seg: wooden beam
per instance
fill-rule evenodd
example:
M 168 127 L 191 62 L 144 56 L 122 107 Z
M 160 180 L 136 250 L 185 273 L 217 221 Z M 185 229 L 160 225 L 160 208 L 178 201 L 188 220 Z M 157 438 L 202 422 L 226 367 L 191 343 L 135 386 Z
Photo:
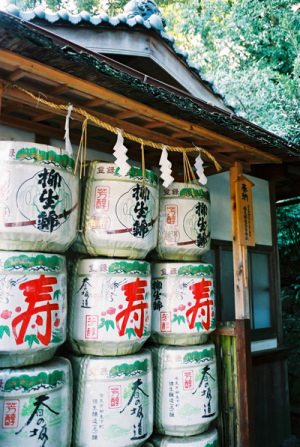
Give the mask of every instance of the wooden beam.
M 241 162 L 236 162 L 234 166 L 230 170 L 231 211 L 232 217 L 232 233 L 233 255 L 234 281 L 235 308 L 236 322 L 238 377 L 239 405 L 239 418 L 238 447 L 254 447 L 254 424 L 253 403 L 251 358 L 250 321 L 249 287 L 248 280 L 248 256 L 247 247 L 239 245 L 237 237 L 238 233 L 237 199 L 235 185 L 238 178 L 243 172 L 243 168 Z
M 49 79 L 54 79 L 69 86 L 69 87 L 106 100 L 111 103 L 129 110 L 135 111 L 141 115 L 156 121 L 160 121 L 179 129 L 188 131 L 188 133 L 210 139 L 216 142 L 235 147 L 239 152 L 252 154 L 252 156 L 268 162 L 281 163 L 281 159 L 274 155 L 260 151 L 255 148 L 209 130 L 201 126 L 174 117 L 165 113 L 152 108 L 141 103 L 109 90 L 100 86 L 40 63 L 23 57 L 11 52 L 0 49 L 0 63 L 10 63 L 21 68 L 23 70 L 33 74 L 39 73 L 40 76 Z
M 159 133 L 145 129 L 140 126 L 117 119 L 108 115 L 87 109 L 84 109 L 89 113 L 100 120 L 115 127 L 137 136 L 167 145 L 174 146 L 186 146 L 188 145 L 179 140 L 174 139 Z M 24 104 L 36 107 L 38 102 L 24 92 L 8 86 L 4 91 L 5 97 L 14 101 L 18 101 Z M 67 104 L 67 102 L 58 99 L 47 95 L 47 100 L 54 103 L 61 104 Z M 38 105 L 39 108 L 48 112 L 53 112 L 53 108 L 41 102 Z M 55 109 L 55 114 L 65 117 L 66 115 L 66 110 Z M 72 116 L 80 121 L 84 120 L 83 116 L 73 111 Z M 30 91 L 39 97 L 38 92 Z M 97 125 L 90 121 L 89 124 L 96 126 Z
M 2 101 L 3 85 L 1 81 L 0 82 L 0 115 L 1 117 L 2 109 Z
M 191 134 L 189 132 L 185 131 L 176 131 L 171 134 L 172 137 L 177 138 L 184 138 L 191 137 Z
M 26 131 L 34 133 L 40 137 L 53 138 L 63 141 L 65 131 L 63 127 L 61 128 L 57 128 L 50 126 L 42 124 L 32 122 L 24 119 L 7 116 L 2 114 L 0 117 L 0 124 L 1 124 Z M 89 132 L 87 142 L 90 149 L 99 149 L 100 144 L 101 146 L 100 150 L 107 153 L 111 153 L 112 149 L 112 145 L 89 137 Z M 79 134 L 70 133 L 70 138 L 73 144 L 79 144 L 81 135 Z
M 139 114 L 133 111 L 127 111 L 123 112 L 125 111 L 121 112 L 115 115 L 116 118 L 119 119 L 127 119 L 135 117 Z
M 239 177 L 243 172 L 243 167 L 241 162 L 235 162 L 234 167 L 231 168 L 230 173 L 231 206 L 232 224 L 233 257 L 234 267 L 234 282 L 235 304 L 235 309 L 236 319 L 249 319 L 250 317 L 249 295 L 248 278 L 248 268 L 247 259 L 248 255 L 246 246 L 242 246 L 237 242 L 238 228 L 238 221 L 236 197 L 235 184 Z
M 49 95 L 56 96 L 60 95 L 68 91 L 69 87 L 65 84 L 60 84 L 55 87 L 51 88 L 48 92 Z
M 22 70 L 18 68 L 19 69 L 14 70 L 7 78 L 8 81 L 13 82 L 14 82 L 20 79 L 25 76 L 26 73 Z
M 157 121 L 151 121 L 149 122 L 144 124 L 143 127 L 149 129 L 151 129 L 165 126 L 165 123 Z
M 187 147 L 188 144 L 176 139 L 171 138 L 163 134 L 143 128 L 143 127 L 124 121 L 116 119 L 110 116 L 94 111 L 88 109 L 84 109 L 89 113 L 97 118 L 101 121 L 105 122 L 113 126 L 124 130 L 139 137 L 167 145 L 174 146 Z M 37 104 L 36 100 L 35 100 L 25 93 L 17 89 L 8 86 L 4 91 L 5 97 L 36 108 Z M 217 161 L 223 166 L 228 167 L 232 167 L 234 163 L 230 158 L 218 153 L 216 157 Z M 72 116 L 78 121 L 70 121 L 70 128 L 76 128 L 81 125 L 84 118 L 75 112 L 72 112 Z M 40 109 L 45 111 L 48 115 L 44 114 L 44 117 L 48 116 L 52 113 L 53 109 L 47 105 L 40 102 L 38 105 Z M 47 95 L 47 100 L 54 103 L 62 104 L 66 104 L 68 103 L 58 99 Z M 56 115 L 65 117 L 67 111 L 59 109 L 55 109 L 55 113 Z M 203 155 L 203 158 L 211 163 L 210 159 Z M 31 91 L 38 97 L 38 92 Z M 194 155 L 195 156 L 198 154 L 196 149 Z M 96 126 L 96 124 L 89 122 L 92 125 Z M 48 126 L 51 132 L 52 127 Z M 193 156 L 192 152 L 190 155 Z
M 54 116 L 56 115 L 54 114 L 49 112 L 49 113 L 40 114 L 36 116 L 31 119 L 32 121 L 37 122 L 43 121 L 53 117 Z
M 104 100 L 99 98 L 95 98 L 90 100 L 84 103 L 84 106 L 88 108 L 93 108 L 102 105 L 107 101 Z
M 213 154 L 221 152 L 223 153 L 224 152 L 234 152 L 237 150 L 233 147 L 219 146 L 220 147 L 212 148 L 210 150 Z
M 238 418 L 237 447 L 255 447 L 254 418 L 253 385 L 252 387 L 252 366 L 251 347 L 250 324 L 250 319 L 241 319 L 236 321 L 236 336 L 237 358 L 238 388 L 238 397 L 239 407 L 237 412 Z

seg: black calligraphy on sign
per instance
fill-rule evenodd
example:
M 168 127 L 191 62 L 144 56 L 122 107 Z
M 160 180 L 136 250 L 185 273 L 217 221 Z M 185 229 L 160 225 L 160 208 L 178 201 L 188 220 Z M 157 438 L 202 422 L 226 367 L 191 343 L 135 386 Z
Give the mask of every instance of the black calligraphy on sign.
M 198 203 L 195 207 L 195 212 L 198 217 L 196 221 L 196 228 L 197 234 L 196 245 L 199 247 L 204 247 L 207 243 L 209 239 L 210 234 L 206 232 L 207 230 L 207 222 L 208 208 L 206 204 L 202 202 L 198 202 Z
M 152 230 L 157 219 L 156 212 L 156 202 L 149 188 L 143 185 L 137 184 L 120 197 L 116 205 L 116 214 L 119 221 L 127 230 L 118 232 L 128 232 L 136 238 L 146 238 Z
M 253 208 L 252 187 L 255 186 L 250 180 L 242 175 L 238 179 L 235 183 L 236 204 L 237 216 L 237 239 L 238 243 L 244 246 L 255 246 L 254 219 Z
M 82 299 L 82 302 L 81 307 L 84 308 L 90 308 L 89 303 L 89 301 L 90 293 L 88 288 L 93 286 L 89 283 L 89 279 L 90 278 L 86 277 L 82 279 L 82 282 L 81 286 L 77 292 L 78 294 L 79 292 Z
M 49 438 L 47 432 L 48 428 L 44 417 L 44 410 L 42 406 L 46 408 L 55 415 L 59 415 L 59 413 L 55 411 L 49 406 L 45 403 L 50 397 L 46 395 L 41 395 L 36 397 L 35 401 L 33 405 L 35 407 L 33 411 L 27 421 L 22 428 L 14 433 L 17 435 L 22 432 L 25 427 L 28 426 L 35 420 L 35 426 L 30 432 L 30 436 L 28 437 L 33 437 L 37 436 L 37 439 L 41 441 L 40 447 L 45 447 L 47 442 Z
M 135 198 L 136 203 L 133 210 L 135 215 L 134 218 L 134 223 L 132 231 L 133 236 L 144 238 L 148 234 L 149 230 L 147 220 L 146 220 L 148 213 L 149 208 L 147 202 L 149 201 L 150 193 L 149 189 L 138 184 L 132 189 L 132 196 L 134 200 Z
M 208 418 L 213 416 L 216 414 L 211 412 L 211 403 L 212 397 L 211 388 L 209 384 L 209 376 L 213 381 L 217 380 L 209 373 L 210 369 L 210 367 L 211 366 L 207 365 L 203 368 L 202 372 L 202 376 L 200 381 L 196 389 L 192 394 L 196 394 L 197 390 L 201 390 L 201 397 L 205 399 L 206 399 L 206 403 L 204 405 L 204 413 L 201 418 Z
M 130 440 L 134 440 L 143 439 L 147 437 L 147 433 L 143 433 L 143 424 L 144 416 L 142 402 L 140 398 L 140 393 L 141 393 L 148 398 L 150 395 L 146 394 L 140 386 L 144 383 L 142 381 L 139 377 L 132 385 L 132 393 L 127 403 L 124 408 L 120 412 L 120 414 L 124 412 L 126 408 L 131 406 L 130 413 L 131 416 L 135 416 L 137 418 L 137 422 L 133 426 L 133 435 Z
M 157 310 L 160 311 L 163 306 L 162 301 L 161 301 L 163 294 L 165 297 L 165 294 L 161 292 L 162 286 L 162 281 L 157 280 L 153 280 L 155 281 L 152 281 L 152 292 L 153 306 L 153 310 Z
M 53 169 L 44 168 L 42 172 L 38 174 L 38 183 L 43 187 L 42 193 L 39 198 L 39 201 L 42 205 L 42 210 L 38 216 L 37 223 L 37 227 L 39 230 L 52 232 L 55 228 L 59 226 L 59 219 L 55 209 L 59 201 L 59 195 L 57 191 L 61 186 L 62 178 L 60 174 Z

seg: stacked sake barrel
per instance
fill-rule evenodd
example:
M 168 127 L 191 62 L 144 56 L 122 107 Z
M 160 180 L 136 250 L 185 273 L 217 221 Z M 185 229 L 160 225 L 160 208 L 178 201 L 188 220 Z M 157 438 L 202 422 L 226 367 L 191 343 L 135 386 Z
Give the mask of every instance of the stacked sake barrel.
M 69 447 L 71 442 L 72 406 L 72 375 L 70 362 L 64 358 L 54 357 L 56 350 L 66 341 L 66 322 L 67 308 L 66 285 L 66 258 L 61 255 L 75 240 L 78 209 L 78 178 L 73 176 L 74 160 L 67 154 L 58 148 L 26 142 L 2 141 L 0 145 L 1 162 L 0 169 L 0 350 L 0 417 L 1 421 L 0 444 L 7 447 L 17 445 L 19 440 L 29 447 L 33 447 L 47 444 L 48 447 Z
M 152 339 L 156 344 L 151 347 L 154 367 L 155 401 L 155 413 L 154 417 L 156 434 L 150 440 L 154 446 L 192 445 L 202 447 L 218 445 L 217 430 L 209 430 L 211 423 L 218 415 L 218 394 L 215 347 L 212 343 L 207 342 L 208 335 L 215 329 L 215 312 L 213 278 L 213 266 L 199 262 L 202 256 L 210 247 L 210 214 L 209 191 L 203 187 L 188 189 L 182 184 L 174 183 L 167 189 L 161 188 L 159 235 L 157 251 L 160 260 L 168 261 L 152 263 Z
M 90 166 L 83 193 L 82 217 L 80 238 L 73 248 L 86 256 L 76 262 L 73 273 L 69 323 L 69 339 L 72 350 L 75 354 L 70 357 L 73 366 L 75 385 L 77 395 L 74 422 L 73 446 L 122 447 L 141 446 L 151 435 L 153 428 L 153 408 L 152 357 L 150 351 L 142 348 L 151 332 L 151 277 L 150 264 L 144 260 L 148 252 L 156 246 L 158 226 L 158 178 L 151 172 L 146 170 L 144 181 L 141 169 L 132 167 L 126 176 L 120 175 L 118 167 L 111 163 L 92 162 Z

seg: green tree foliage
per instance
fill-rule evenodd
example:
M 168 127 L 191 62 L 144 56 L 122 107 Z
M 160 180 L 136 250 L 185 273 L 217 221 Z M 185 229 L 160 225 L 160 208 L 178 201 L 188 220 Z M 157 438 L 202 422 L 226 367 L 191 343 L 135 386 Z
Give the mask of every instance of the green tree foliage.
M 179 0 L 175 2 L 168 0 L 157 0 L 156 2 L 167 21 L 167 31 L 175 36 L 177 46 L 189 51 L 190 58 L 201 65 L 204 74 L 215 81 L 217 87 L 235 107 L 237 113 L 251 121 L 300 145 L 300 90 L 299 86 L 300 72 L 300 0 Z M 85 10 L 93 14 L 105 11 L 112 17 L 122 11 L 128 0 L 44 0 L 49 8 L 55 11 L 65 8 L 74 13 Z M 16 0 L 18 5 L 24 9 L 30 9 L 40 4 L 40 0 Z
M 263 127 L 300 144 L 300 90 L 299 86 L 300 64 L 300 4 L 298 0 L 191 0 L 189 2 L 170 4 L 164 8 L 164 14 L 168 19 L 170 31 L 177 37 L 177 44 L 190 51 L 190 57 L 200 64 L 203 72 L 214 80 L 216 85 L 234 105 L 241 115 Z
M 277 208 L 277 219 L 278 235 L 279 251 L 281 271 L 282 295 L 282 309 L 284 340 L 285 344 L 291 349 L 289 357 L 290 385 L 292 390 L 296 386 L 300 388 L 300 365 L 299 359 L 300 353 L 300 271 L 299 267 L 300 253 L 300 204 Z M 300 389 L 296 393 L 291 392 L 291 398 L 297 396 L 300 400 Z

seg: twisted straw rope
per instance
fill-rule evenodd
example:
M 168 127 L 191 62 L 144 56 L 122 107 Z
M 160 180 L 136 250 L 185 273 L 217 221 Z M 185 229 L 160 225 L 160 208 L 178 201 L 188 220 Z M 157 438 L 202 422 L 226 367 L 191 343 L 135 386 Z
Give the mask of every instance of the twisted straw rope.
M 154 142 L 150 140 L 146 140 L 124 131 L 122 131 L 123 137 L 140 144 L 142 148 L 142 146 L 147 146 L 153 148 L 162 150 L 164 146 L 168 151 L 175 152 L 179 152 L 183 153 L 194 152 L 198 149 L 204 154 L 211 160 L 212 160 L 217 170 L 218 171 L 222 170 L 221 166 L 214 157 L 214 156 L 204 149 L 197 146 L 189 147 L 167 146 L 163 144 Z M 85 118 L 84 123 L 88 120 L 94 123 L 99 127 L 103 128 L 112 133 L 117 134 L 118 128 L 114 127 L 109 124 L 102 121 L 85 110 L 79 107 L 73 106 L 72 110 Z M 12 87 L 18 89 L 37 101 L 37 103 L 41 103 L 46 105 L 51 108 L 56 109 L 68 111 L 68 105 L 64 104 L 57 104 L 53 103 L 35 95 L 27 90 L 17 85 L 13 84 Z

